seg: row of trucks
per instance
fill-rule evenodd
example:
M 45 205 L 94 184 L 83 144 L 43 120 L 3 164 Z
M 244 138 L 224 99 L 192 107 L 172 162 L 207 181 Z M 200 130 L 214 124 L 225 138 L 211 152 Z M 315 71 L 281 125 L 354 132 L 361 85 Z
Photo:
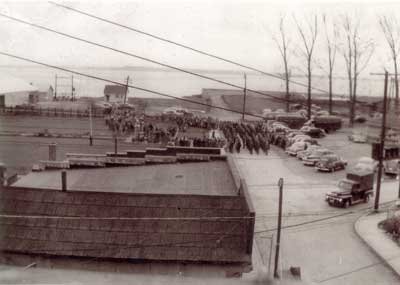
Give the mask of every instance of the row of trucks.
M 332 206 L 339 206 L 345 208 L 347 208 L 352 205 L 363 202 L 367 203 L 373 195 L 374 173 L 370 171 L 353 169 L 346 174 L 346 178 L 341 180 L 338 185 L 338 190 L 326 193 L 325 199 L 328 204 Z

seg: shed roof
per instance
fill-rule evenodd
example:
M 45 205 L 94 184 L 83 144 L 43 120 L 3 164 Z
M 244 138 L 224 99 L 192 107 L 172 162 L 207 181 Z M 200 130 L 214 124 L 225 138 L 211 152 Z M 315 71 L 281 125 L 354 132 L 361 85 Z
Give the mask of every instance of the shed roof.
M 34 86 L 19 78 L 18 78 L 4 74 L 0 74 L 0 94 L 14 93 L 21 92 L 28 92 L 39 91 L 37 90 L 39 89 Z
M 248 219 L 204 219 L 208 217 L 248 217 L 249 213 L 244 196 L 215 196 L 140 194 L 89 192 L 64 192 L 41 189 L 5 188 L 0 191 L 0 211 L 3 215 L 0 219 L 0 250 L 21 253 L 103 258 L 132 259 L 166 261 L 199 261 L 217 263 L 223 262 L 236 263 L 251 263 L 249 244 L 253 238 L 251 229 L 255 222 Z M 193 216 L 196 220 L 182 220 Z

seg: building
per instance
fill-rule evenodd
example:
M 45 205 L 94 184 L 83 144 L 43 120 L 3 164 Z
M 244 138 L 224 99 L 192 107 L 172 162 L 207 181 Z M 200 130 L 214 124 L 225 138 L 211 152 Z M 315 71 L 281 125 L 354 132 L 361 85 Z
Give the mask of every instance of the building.
M 126 93 L 126 86 L 116 85 L 106 85 L 104 89 L 104 93 L 105 99 L 106 102 L 115 103 L 123 103 Z
M 0 214 L 11 216 L 0 218 L 1 235 L 0 249 L 3 254 L 56 257 L 56 259 L 68 257 L 83 260 L 99 260 L 125 262 L 132 266 L 136 263 L 166 264 L 188 264 L 221 267 L 221 271 L 240 274 L 251 270 L 255 215 L 247 190 L 246 182 L 240 178 L 231 161 L 215 160 L 217 161 L 118 168 L 78 169 L 67 170 L 68 189 L 64 192 L 60 188 L 60 176 L 53 171 L 33 172 L 9 186 L 0 187 Z M 31 262 L 39 262 L 35 259 Z
M 6 75 L 0 73 L 0 107 L 14 107 L 18 105 L 26 104 L 30 104 L 36 103 L 36 97 L 35 93 L 39 90 L 36 87 L 28 83 L 21 79 Z

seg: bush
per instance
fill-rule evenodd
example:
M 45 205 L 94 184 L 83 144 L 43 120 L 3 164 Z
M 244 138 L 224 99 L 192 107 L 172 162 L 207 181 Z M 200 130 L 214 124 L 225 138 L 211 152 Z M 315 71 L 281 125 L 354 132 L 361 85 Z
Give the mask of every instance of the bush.
M 393 217 L 383 221 L 380 223 L 380 227 L 382 228 L 388 233 L 392 234 L 397 237 L 400 235 L 400 217 Z

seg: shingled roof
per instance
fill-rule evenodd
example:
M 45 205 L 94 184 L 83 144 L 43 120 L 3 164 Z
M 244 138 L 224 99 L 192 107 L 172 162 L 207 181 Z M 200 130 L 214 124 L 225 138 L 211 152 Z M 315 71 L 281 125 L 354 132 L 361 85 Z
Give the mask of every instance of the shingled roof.
M 169 261 L 197 261 L 219 263 L 251 263 L 251 249 L 255 214 L 250 212 L 244 196 L 171 195 L 161 194 L 137 194 L 73 191 L 64 192 L 53 190 L 7 187 L 0 189 L 0 228 L 0 249 L 7 252 L 99 258 Z M 203 219 L 207 217 L 247 217 L 232 219 Z

